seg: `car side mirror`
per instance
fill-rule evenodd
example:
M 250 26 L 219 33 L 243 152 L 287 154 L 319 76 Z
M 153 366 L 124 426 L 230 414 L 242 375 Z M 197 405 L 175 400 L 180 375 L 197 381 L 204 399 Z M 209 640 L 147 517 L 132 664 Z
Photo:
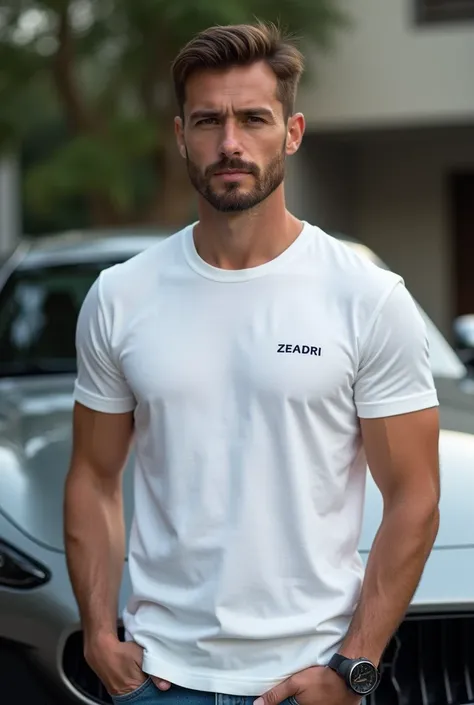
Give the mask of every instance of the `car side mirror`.
M 470 314 L 461 316 L 455 319 L 453 327 L 455 344 L 454 345 L 459 356 L 465 365 L 469 368 L 471 372 L 474 372 L 474 314 Z

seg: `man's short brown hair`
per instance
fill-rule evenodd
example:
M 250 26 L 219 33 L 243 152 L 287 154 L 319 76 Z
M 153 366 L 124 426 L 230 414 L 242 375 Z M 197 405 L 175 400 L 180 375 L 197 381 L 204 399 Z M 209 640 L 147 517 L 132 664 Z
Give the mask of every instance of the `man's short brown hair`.
M 289 38 L 285 36 L 277 26 L 271 23 L 258 22 L 257 24 L 243 24 L 212 27 L 201 32 L 188 42 L 179 53 L 172 65 L 172 74 L 178 106 L 182 115 L 186 96 L 186 84 L 191 75 L 198 71 L 208 69 L 224 69 L 236 66 L 245 66 L 264 60 L 273 71 L 277 79 L 277 96 L 283 105 L 284 112 L 286 119 L 293 114 L 297 88 L 304 68 L 303 56 Z

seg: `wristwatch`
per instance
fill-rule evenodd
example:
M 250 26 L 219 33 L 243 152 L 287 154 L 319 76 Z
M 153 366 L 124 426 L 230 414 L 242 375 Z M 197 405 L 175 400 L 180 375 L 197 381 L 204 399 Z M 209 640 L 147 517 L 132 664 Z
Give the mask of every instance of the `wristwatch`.
M 334 654 L 327 666 L 335 671 L 345 682 L 348 688 L 357 695 L 364 696 L 373 693 L 379 684 L 380 680 L 380 674 L 376 666 L 369 660 L 365 658 L 350 659 L 339 654 Z

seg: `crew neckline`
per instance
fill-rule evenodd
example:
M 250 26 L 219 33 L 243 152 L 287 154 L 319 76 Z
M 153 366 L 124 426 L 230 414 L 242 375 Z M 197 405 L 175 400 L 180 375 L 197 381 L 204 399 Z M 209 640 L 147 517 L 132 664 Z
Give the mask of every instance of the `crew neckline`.
M 198 274 L 208 279 L 221 282 L 241 282 L 268 275 L 278 269 L 297 254 L 304 246 L 308 237 L 311 227 L 306 221 L 302 220 L 303 226 L 299 234 L 295 239 L 284 251 L 268 262 L 248 268 L 235 270 L 216 267 L 205 261 L 198 253 L 194 241 L 194 229 L 198 221 L 193 223 L 184 229 L 182 239 L 185 258 L 190 267 Z

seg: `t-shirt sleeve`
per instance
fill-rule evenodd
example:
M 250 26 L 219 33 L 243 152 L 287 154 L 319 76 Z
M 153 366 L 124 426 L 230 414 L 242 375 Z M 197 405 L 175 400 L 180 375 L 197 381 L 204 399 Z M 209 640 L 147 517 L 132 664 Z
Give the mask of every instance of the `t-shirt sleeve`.
M 377 418 L 407 413 L 437 406 L 438 401 L 429 358 L 429 348 L 425 323 L 413 299 L 401 281 L 399 281 L 375 312 L 365 337 L 361 343 L 360 362 L 354 386 L 354 398 L 359 418 Z
M 75 382 L 74 400 L 94 410 L 107 413 L 123 413 L 133 410 L 136 405 L 135 399 L 122 373 L 111 355 L 109 327 L 101 294 L 101 277 L 99 277 L 90 289 L 84 300 L 78 318 L 76 334 L 77 377 Z

